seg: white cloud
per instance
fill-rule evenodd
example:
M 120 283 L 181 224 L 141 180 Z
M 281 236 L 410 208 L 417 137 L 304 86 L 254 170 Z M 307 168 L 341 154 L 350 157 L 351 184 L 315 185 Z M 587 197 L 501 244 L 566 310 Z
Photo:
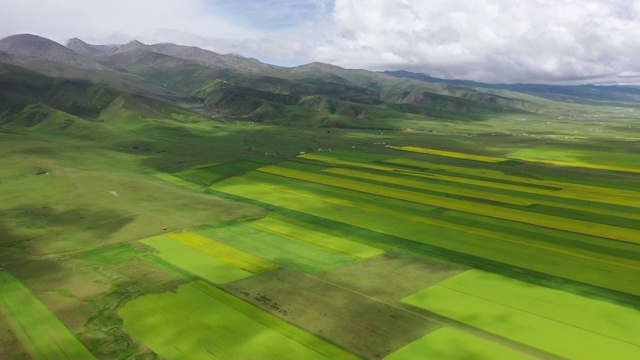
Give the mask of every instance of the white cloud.
M 135 38 L 146 43 L 172 42 L 203 47 L 222 53 L 235 52 L 277 64 L 300 64 L 317 60 L 351 68 L 366 68 L 374 70 L 406 69 L 449 78 L 462 78 L 493 82 L 613 81 L 618 78 L 633 81 L 640 72 L 640 15 L 640 0 L 370 0 L 306 0 L 302 1 L 248 0 L 240 2 L 193 0 L 113 0 L 108 2 L 72 0 L 23 0 L 4 6 L 0 15 L 0 37 L 22 32 L 35 33 L 63 43 L 70 37 L 79 37 L 94 43 L 125 42 Z
M 639 1 L 555 0 L 482 0 L 478 1 L 446 0 L 414 1 L 400 0 L 336 0 L 333 16 L 338 35 L 330 42 L 314 51 L 319 60 L 349 67 L 361 67 L 381 69 L 406 68 L 428 72 L 438 76 L 468 78 L 484 81 L 514 82 L 521 81 L 556 81 L 579 78 L 605 77 L 625 71 L 640 71 L 640 62 L 635 61 L 640 53 L 640 44 L 635 40 L 640 33 Z

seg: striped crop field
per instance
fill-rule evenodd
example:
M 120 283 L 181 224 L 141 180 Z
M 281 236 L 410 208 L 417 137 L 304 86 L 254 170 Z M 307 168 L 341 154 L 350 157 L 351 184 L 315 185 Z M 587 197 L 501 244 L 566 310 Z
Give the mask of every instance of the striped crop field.
M 640 191 L 635 191 L 616 189 L 565 182 L 533 179 L 505 174 L 499 171 L 438 164 L 419 160 L 395 158 L 380 160 L 373 164 L 340 159 L 324 155 L 306 154 L 299 156 L 305 159 L 317 161 L 325 164 L 338 165 L 343 165 L 356 168 L 398 173 L 429 179 L 440 180 L 455 183 L 482 186 L 482 187 L 517 191 L 529 198 L 538 200 L 538 197 L 531 197 L 526 194 L 544 195 L 548 198 L 559 198 L 571 200 L 578 204 L 589 203 L 589 202 L 628 207 L 625 211 L 631 211 L 630 216 L 640 220 Z M 605 209 L 617 216 L 625 216 L 624 211 L 615 211 Z
M 178 287 L 177 291 L 158 294 L 149 294 L 129 302 L 118 311 L 124 322 L 124 329 L 149 348 L 162 357 L 168 359 L 278 359 L 357 359 L 357 357 L 318 337 L 296 327 L 234 296 L 203 282 L 195 282 Z
M 334 174 L 342 175 L 358 179 L 371 180 L 382 183 L 387 184 L 399 185 L 416 189 L 427 190 L 466 197 L 479 198 L 492 201 L 521 206 L 528 206 L 536 203 L 529 199 L 525 199 L 511 196 L 488 192 L 477 191 L 448 185 L 443 185 L 432 182 L 424 181 L 424 179 L 407 179 L 396 176 L 379 175 L 368 172 L 339 168 L 329 168 L 324 171 Z
M 403 299 L 405 303 L 455 320 L 561 357 L 582 359 L 595 358 L 634 359 L 640 357 L 640 313 L 634 309 L 561 291 L 535 285 L 477 270 L 471 270 L 420 291 Z
M 359 259 L 355 256 L 339 253 L 288 238 L 273 232 L 263 230 L 244 223 L 233 223 L 224 226 L 202 227 L 195 229 L 196 232 L 207 237 L 212 238 L 241 250 L 255 255 L 289 268 L 307 273 L 318 273 L 354 262 Z
M 448 220 L 440 218 L 428 210 L 408 212 L 396 207 L 397 200 L 382 197 L 366 205 L 350 200 L 345 189 L 337 195 L 325 190 L 333 188 L 324 185 L 292 179 L 286 181 L 277 176 L 260 172 L 252 172 L 240 177 L 233 178 L 217 184 L 213 189 L 219 192 L 238 196 L 245 199 L 300 212 L 407 240 L 407 243 L 393 241 L 394 246 L 411 247 L 412 242 L 426 244 L 503 263 L 627 293 L 640 295 L 640 289 L 634 284 L 640 272 L 640 257 L 635 244 L 586 237 L 575 240 L 594 242 L 588 246 L 572 246 L 559 242 L 546 242 L 546 234 L 527 236 L 518 233 L 504 232 L 499 226 L 494 229 L 478 227 L 455 218 Z M 617 246 L 602 252 L 602 247 L 591 248 L 596 245 L 609 247 L 610 242 Z M 618 252 L 629 254 L 626 258 L 613 256 Z M 555 231 L 555 236 L 562 239 L 563 232 Z M 298 184 L 303 184 L 305 190 L 298 189 Z M 481 216 L 478 222 L 483 223 Z M 568 234 L 574 237 L 579 234 Z
M 180 241 L 167 236 L 155 236 L 138 241 L 153 248 L 158 251 L 154 255 L 174 266 L 201 278 L 210 281 L 214 283 L 223 284 L 245 278 L 254 275 L 250 272 L 228 264 L 220 260 L 216 257 L 203 252 L 193 247 L 184 244 Z
M 94 359 L 94 357 L 76 337 L 71 333 L 67 327 L 62 323 L 17 279 L 7 272 L 0 270 L 0 311 L 8 321 L 13 332 L 31 355 L 36 359 Z M 2 331 L 9 331 L 9 329 L 2 329 Z
M 417 192 L 367 183 L 361 181 L 338 178 L 333 176 L 317 174 L 274 166 L 267 166 L 259 169 L 259 171 L 300 180 L 308 181 L 331 186 L 383 196 L 406 201 L 417 202 L 422 204 L 497 218 L 577 233 L 633 243 L 640 244 L 640 231 L 608 225 L 568 218 L 563 218 L 539 213 L 534 216 L 528 211 L 514 209 L 439 196 L 435 196 Z
M 205 254 L 213 257 L 233 267 L 241 269 L 254 274 L 274 269 L 278 267 L 278 265 L 259 257 L 239 250 L 233 247 L 189 231 L 182 230 L 177 232 L 168 233 L 165 236 L 176 240 L 183 244 L 193 248 Z
M 393 149 L 411 152 L 421 153 L 425 154 L 434 155 L 457 158 L 461 159 L 470 160 L 493 163 L 505 161 L 508 159 L 503 158 L 486 156 L 469 154 L 457 152 L 439 150 L 435 149 L 424 148 L 411 146 L 392 146 Z
M 391 164 L 404 165 L 414 168 L 421 168 L 425 171 L 409 171 L 413 175 L 423 176 L 450 181 L 517 191 L 528 193 L 585 201 L 590 201 L 615 205 L 625 205 L 631 207 L 637 207 L 640 202 L 640 192 L 565 182 L 545 180 L 530 179 L 522 177 L 506 175 L 500 172 L 488 170 L 480 170 L 448 165 L 433 164 L 428 162 L 405 159 L 393 159 L 385 161 Z M 389 167 L 387 171 L 401 171 L 401 168 L 395 168 Z M 456 174 L 465 175 L 468 177 L 459 176 Z
M 384 253 L 383 250 L 342 238 L 311 230 L 307 228 L 300 227 L 285 221 L 267 217 L 247 224 L 261 230 L 273 233 L 293 240 L 302 242 L 334 252 L 362 258 L 369 258 Z
M 327 168 L 326 172 L 362 179 L 368 181 L 372 180 L 385 183 L 444 193 L 448 194 L 492 201 L 521 206 L 542 205 L 634 220 L 640 220 L 640 207 L 635 211 L 626 212 L 600 207 L 600 204 L 614 204 L 618 206 L 626 203 L 632 206 L 640 203 L 640 198 L 637 203 L 633 198 L 625 197 L 619 202 L 617 197 L 597 195 L 598 205 L 580 198 L 580 205 L 564 200 L 579 198 L 576 193 L 567 192 L 560 189 L 553 191 L 509 184 L 502 184 L 486 180 L 481 180 L 437 174 L 403 173 L 405 177 L 414 177 L 413 179 L 401 177 L 394 173 L 390 176 L 374 174 L 370 172 L 339 168 Z
M 465 333 L 452 328 L 441 328 L 428 335 L 413 342 L 386 356 L 386 360 L 434 359 L 465 360 L 469 359 L 486 360 L 502 359 L 506 360 L 533 359 L 533 358 L 517 351 L 499 345 L 493 342 L 477 337 Z

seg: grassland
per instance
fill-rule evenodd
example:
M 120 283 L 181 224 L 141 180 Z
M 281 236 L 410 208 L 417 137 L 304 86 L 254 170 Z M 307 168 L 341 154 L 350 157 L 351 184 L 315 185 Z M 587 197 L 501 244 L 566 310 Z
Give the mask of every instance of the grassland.
M 94 359 L 94 357 L 74 335 L 18 280 L 6 271 L 0 271 L 0 291 L 2 295 L 0 299 L 0 310 L 6 318 L 11 328 L 25 348 L 34 358 L 51 359 Z
M 305 359 L 355 359 L 358 358 L 317 337 L 309 334 L 239 299 L 205 283 L 197 282 L 180 287 L 176 293 L 148 295 L 128 303 L 120 311 L 124 321 L 124 328 L 162 357 L 169 359 L 198 358 L 233 359 L 249 358 L 272 359 L 292 358 Z
M 634 359 L 640 354 L 640 342 L 635 334 L 639 332 L 640 316 L 636 310 L 518 281 L 475 270 L 472 270 L 425 289 L 404 299 L 405 303 L 422 308 L 490 332 L 549 352 L 565 358 L 589 358 L 612 357 L 618 359 Z

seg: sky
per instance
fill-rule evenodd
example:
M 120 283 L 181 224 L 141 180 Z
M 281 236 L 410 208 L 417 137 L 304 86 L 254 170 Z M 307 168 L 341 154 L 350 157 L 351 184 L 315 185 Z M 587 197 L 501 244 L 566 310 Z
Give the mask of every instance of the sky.
M 135 39 L 148 44 L 166 42 L 202 47 L 219 53 L 234 53 L 282 66 L 294 66 L 317 61 L 349 68 L 376 70 L 406 70 L 449 79 L 465 79 L 493 83 L 640 84 L 640 0 L 235 0 L 0 0 L 0 38 L 21 33 L 36 34 L 64 44 L 68 39 L 76 37 L 93 44 L 125 43 Z

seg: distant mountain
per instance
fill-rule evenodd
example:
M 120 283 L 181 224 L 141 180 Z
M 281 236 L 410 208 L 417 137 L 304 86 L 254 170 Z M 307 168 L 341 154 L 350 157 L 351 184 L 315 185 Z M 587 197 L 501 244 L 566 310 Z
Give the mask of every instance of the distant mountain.
M 35 35 L 16 35 L 0 40 L 0 115 L 16 112 L 32 103 L 43 103 L 54 109 L 83 117 L 96 118 L 117 98 L 137 99 L 135 103 L 156 104 L 143 107 L 147 109 L 159 108 L 162 102 L 175 112 L 180 107 L 219 119 L 241 119 L 299 126 L 312 126 L 378 128 L 385 127 L 396 119 L 406 117 L 468 121 L 480 120 L 501 113 L 556 113 L 560 116 L 577 109 L 573 104 L 620 106 L 635 106 L 640 100 L 640 88 L 617 86 L 559 86 L 528 84 L 500 85 L 461 80 L 447 80 L 405 71 L 381 72 L 346 68 L 318 62 L 288 68 L 263 63 L 257 60 L 231 54 L 225 55 L 195 47 L 166 43 L 147 45 L 135 40 L 126 44 L 93 45 L 76 38 L 68 40 L 67 47 Z
M 53 41 L 35 35 L 25 34 L 6 37 L 0 41 L 0 51 L 17 56 L 28 57 L 70 65 L 81 69 L 92 70 L 107 71 L 108 69 L 92 60 L 84 56 L 80 55 L 61 45 Z
M 640 99 L 640 87 L 636 86 L 612 86 L 590 85 L 571 86 L 567 85 L 525 84 L 490 84 L 464 80 L 453 80 L 436 78 L 425 74 L 416 73 L 405 71 L 384 71 L 385 74 L 399 78 L 405 78 L 417 80 L 429 83 L 441 83 L 450 85 L 460 89 L 464 89 L 469 90 L 479 88 L 504 90 L 522 93 L 557 101 L 593 105 L 605 105 L 628 106 L 632 103 L 637 103 Z

